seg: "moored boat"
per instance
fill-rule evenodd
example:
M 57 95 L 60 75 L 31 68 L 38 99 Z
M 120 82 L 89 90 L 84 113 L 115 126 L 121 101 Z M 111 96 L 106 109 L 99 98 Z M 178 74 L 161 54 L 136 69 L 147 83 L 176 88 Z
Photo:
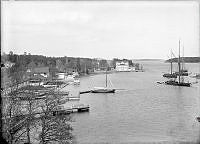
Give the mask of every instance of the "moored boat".
M 178 75 L 178 81 L 175 81 L 175 79 L 167 81 L 165 81 L 165 84 L 170 85 L 177 86 L 181 86 L 190 87 L 191 85 L 191 83 L 189 82 L 184 82 L 184 77 L 182 77 L 182 82 L 181 80 L 181 76 L 185 76 L 183 74 L 183 72 L 187 72 L 185 70 L 181 69 L 180 56 L 180 39 L 179 42 L 179 50 L 178 65 L 178 73 L 175 74 Z
M 115 89 L 104 87 L 94 87 L 94 89 L 90 91 L 93 93 L 115 93 Z
M 107 70 L 106 73 L 106 86 L 104 87 L 94 87 L 94 89 L 90 91 L 93 93 L 115 93 L 115 89 L 113 88 L 108 88 L 107 85 Z
M 188 76 L 188 71 L 186 70 L 180 70 L 180 76 Z M 179 72 L 175 72 L 174 74 L 178 76 L 179 74 Z
M 190 87 L 191 85 L 191 83 L 187 82 L 189 83 L 184 82 L 180 82 L 180 84 L 178 81 L 170 80 L 168 81 L 166 81 L 165 84 L 170 85 L 179 86 L 183 86 Z
M 162 75 L 164 76 L 162 77 L 171 78 L 177 78 L 177 75 L 174 73 L 171 74 L 167 73 Z

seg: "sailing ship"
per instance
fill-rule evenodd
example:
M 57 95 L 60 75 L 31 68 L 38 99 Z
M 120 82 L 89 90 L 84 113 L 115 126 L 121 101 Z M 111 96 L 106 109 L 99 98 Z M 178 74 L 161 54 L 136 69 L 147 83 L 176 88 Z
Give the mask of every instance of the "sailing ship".
M 170 78 L 177 78 L 177 74 L 173 73 L 172 66 L 173 68 L 173 63 L 172 56 L 173 54 L 171 49 L 171 54 L 170 65 L 171 63 L 170 69 L 170 73 L 167 73 L 163 74 L 163 77 Z
M 108 88 L 107 85 L 107 69 L 106 72 L 106 86 L 104 87 L 94 87 L 94 89 L 90 91 L 93 93 L 115 93 L 115 89 L 111 88 Z
M 177 72 L 178 76 L 178 81 L 174 80 L 176 79 L 170 80 L 165 82 L 165 84 L 170 85 L 179 86 L 183 86 L 190 87 L 191 85 L 192 84 L 188 82 L 184 82 L 184 78 L 182 76 L 182 82 L 181 79 L 181 62 L 180 58 L 181 60 L 180 55 L 180 39 L 179 42 L 179 49 L 178 64 L 178 74 Z
M 181 59 L 181 66 L 180 75 L 183 76 L 188 76 L 188 71 L 185 67 L 184 58 L 184 46 L 183 49 L 183 55 Z M 179 72 L 175 72 L 175 73 L 178 77 Z

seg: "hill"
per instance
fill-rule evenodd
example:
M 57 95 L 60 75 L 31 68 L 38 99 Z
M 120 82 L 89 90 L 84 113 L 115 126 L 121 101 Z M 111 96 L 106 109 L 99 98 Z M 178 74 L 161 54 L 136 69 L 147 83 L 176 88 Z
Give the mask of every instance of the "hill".
M 181 57 L 181 60 L 182 58 L 184 62 L 187 63 L 199 63 L 200 61 L 200 57 Z M 170 59 L 169 59 L 164 62 L 170 62 L 172 60 L 172 62 L 178 62 L 178 58 L 174 58 Z

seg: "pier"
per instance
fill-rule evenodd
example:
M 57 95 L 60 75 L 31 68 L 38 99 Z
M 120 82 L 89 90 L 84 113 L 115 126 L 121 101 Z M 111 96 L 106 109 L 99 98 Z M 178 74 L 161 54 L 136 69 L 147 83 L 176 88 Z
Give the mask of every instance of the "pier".
M 70 108 L 59 107 L 57 110 L 52 111 L 53 116 L 60 115 L 65 115 L 77 112 L 85 112 L 89 111 L 89 105 L 79 104 L 80 105 L 75 105 Z

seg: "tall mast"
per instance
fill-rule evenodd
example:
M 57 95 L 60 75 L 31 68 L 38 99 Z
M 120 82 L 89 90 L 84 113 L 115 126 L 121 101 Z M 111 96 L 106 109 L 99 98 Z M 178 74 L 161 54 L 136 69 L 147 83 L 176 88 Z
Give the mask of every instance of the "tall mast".
M 106 88 L 107 86 L 107 67 L 106 69 Z
M 172 65 L 173 67 L 172 62 L 172 49 L 171 52 L 171 76 L 172 74 Z
M 180 84 L 180 67 L 181 69 L 180 60 L 180 38 L 179 41 L 179 52 L 178 63 L 179 75 L 179 81 L 178 81 Z
M 85 64 L 85 74 L 86 72 L 86 62 Z
M 185 66 L 184 63 L 184 46 L 183 46 L 182 59 L 181 58 L 182 65 L 182 69 L 183 71 Z

